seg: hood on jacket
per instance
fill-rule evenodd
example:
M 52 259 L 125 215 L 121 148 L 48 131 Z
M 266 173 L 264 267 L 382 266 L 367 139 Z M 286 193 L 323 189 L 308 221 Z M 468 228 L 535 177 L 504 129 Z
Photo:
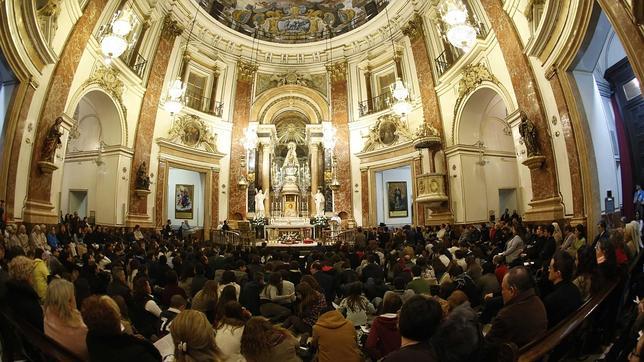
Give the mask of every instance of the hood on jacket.
M 344 318 L 344 317 L 340 312 L 336 310 L 332 310 L 321 315 L 318 320 L 316 324 L 322 327 L 330 329 L 336 329 L 341 327 L 350 322 Z
M 388 313 L 390 314 L 383 314 L 378 317 L 377 317 L 379 325 L 389 330 L 393 331 L 398 330 L 397 321 L 397 315 L 392 313 Z

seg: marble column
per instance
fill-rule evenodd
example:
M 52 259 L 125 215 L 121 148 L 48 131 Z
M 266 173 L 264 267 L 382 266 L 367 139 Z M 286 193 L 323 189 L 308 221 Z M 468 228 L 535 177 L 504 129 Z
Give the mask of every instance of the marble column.
M 367 114 L 370 114 L 373 110 L 373 94 L 371 78 L 372 75 L 370 67 L 367 67 L 364 72 L 365 83 L 367 100 Z
M 319 157 L 318 153 L 320 148 L 318 144 L 310 144 L 309 147 L 310 160 L 311 182 L 311 191 L 309 199 L 309 205 L 315 205 L 314 196 L 317 192 L 318 188 L 322 186 L 319 184 Z M 315 212 L 314 208 L 309 207 L 309 213 L 311 216 Z
M 575 132 L 571 120 L 571 115 L 567 100 L 561 82 L 559 71 L 552 69 L 546 75 L 549 80 L 554 96 L 556 102 L 559 115 L 559 122 L 561 123 L 562 135 L 564 138 L 568 156 L 568 165 L 570 172 L 571 180 L 583 180 L 582 176 Z M 572 188 L 573 206 L 573 218 L 580 222 L 585 221 L 584 184 L 580 182 Z
M 231 167 L 229 175 L 229 219 L 245 219 L 247 211 L 247 190 L 237 186 L 239 177 L 245 174 L 245 170 L 240 166 L 239 161 L 246 156 L 246 151 L 239 141 L 244 137 L 244 129 L 248 127 L 251 109 L 252 85 L 257 66 L 240 60 L 237 65 L 237 78 L 235 95 L 234 100 L 234 108 L 235 112 L 233 118 L 232 140 L 230 158 Z
M 155 209 L 155 224 L 156 228 L 161 228 L 165 225 L 164 214 L 164 207 L 166 204 L 166 188 L 167 190 L 166 179 L 167 173 L 169 170 L 166 160 L 159 160 L 158 164 L 156 182 Z
M 163 83 L 168 70 L 169 61 L 176 37 L 180 35 L 183 30 L 177 22 L 168 15 L 165 18 L 159 42 L 151 65 L 149 78 L 143 98 L 135 135 L 134 152 L 130 174 L 130 186 L 128 224 L 145 223 L 148 218 L 147 212 L 148 195 L 137 195 L 135 191 L 136 187 L 137 171 L 142 164 L 151 165 L 152 160 L 150 159 L 153 135 L 158 111 L 163 91 Z
M 32 223 L 56 223 L 58 219 L 56 213 L 52 212 L 54 206 L 51 202 L 52 173 L 42 173 L 37 163 L 41 161 L 41 153 L 44 142 L 55 120 L 64 114 L 66 103 L 70 93 L 72 83 L 82 55 L 99 18 L 107 3 L 107 0 L 89 0 L 82 15 L 74 25 L 53 71 L 43 107 L 38 121 L 30 165 L 26 207 L 24 215 L 24 221 Z
M 348 116 L 347 62 L 339 62 L 326 67 L 331 79 L 331 98 L 332 120 L 333 125 L 337 130 L 334 154 L 337 160 L 336 169 L 337 178 L 341 185 L 338 191 L 334 191 L 334 211 L 338 214 L 342 212 L 347 213 L 349 219 L 353 219 L 351 184 L 351 169 L 350 158 Z
M 361 169 L 361 197 L 362 219 L 362 226 L 371 226 L 369 218 L 370 211 L 369 206 L 370 193 L 369 186 L 369 169 Z
M 545 159 L 541 167 L 530 169 L 531 175 L 533 198 L 529 204 L 531 207 L 524 216 L 527 221 L 545 221 L 563 218 L 563 207 L 559 192 L 556 171 L 556 164 L 548 128 L 548 123 L 537 81 L 527 57 L 524 53 L 521 41 L 511 18 L 505 11 L 501 0 L 481 0 L 481 4 L 490 21 L 492 29 L 495 33 L 509 73 L 519 108 L 534 124 L 537 130 L 538 147 Z
M 431 64 L 428 51 L 426 44 L 422 18 L 417 15 L 402 29 L 403 33 L 410 38 L 412 53 L 416 68 L 416 75 L 418 80 L 420 91 L 424 121 L 439 131 L 441 137 L 444 141 L 444 134 L 441 119 L 441 112 L 437 95 L 435 89 L 435 83 Z

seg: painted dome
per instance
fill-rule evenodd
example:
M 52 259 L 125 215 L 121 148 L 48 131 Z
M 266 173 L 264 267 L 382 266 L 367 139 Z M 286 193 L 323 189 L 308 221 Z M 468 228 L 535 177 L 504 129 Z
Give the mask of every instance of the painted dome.
M 353 30 L 364 24 L 374 17 L 386 7 L 390 0 L 272 0 L 264 1 L 242 0 L 203 0 L 199 3 L 218 21 L 235 30 L 249 36 L 253 36 L 263 40 L 281 43 L 302 43 L 320 41 Z

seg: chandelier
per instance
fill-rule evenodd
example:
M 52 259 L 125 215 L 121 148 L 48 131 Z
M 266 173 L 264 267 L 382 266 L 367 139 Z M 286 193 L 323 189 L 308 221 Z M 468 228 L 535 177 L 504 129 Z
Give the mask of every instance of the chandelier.
M 256 127 L 251 125 L 250 127 L 244 129 L 244 137 L 239 141 L 246 150 L 251 150 L 256 149 L 259 142 L 259 139 L 257 135 L 257 131 Z
M 133 27 L 132 23 L 133 13 L 129 8 L 125 10 L 120 10 L 115 13 L 109 24 L 103 25 L 100 31 L 102 35 L 100 43 L 101 50 L 105 57 L 106 63 L 111 63 L 112 59 L 120 56 L 127 50 L 130 45 L 128 42 L 127 37 Z
M 442 2 L 439 6 L 439 12 L 441 13 L 441 17 L 446 26 L 445 35 L 447 39 L 453 46 L 468 52 L 472 49 L 476 41 L 477 31 L 475 27 L 469 22 L 469 18 L 467 8 L 463 2 L 463 0 L 442 0 Z
M 393 112 L 397 115 L 402 117 L 411 112 L 413 106 L 408 102 L 409 92 L 405 86 L 399 74 L 397 74 L 397 64 L 394 69 L 396 80 L 390 87 L 394 102 L 391 107 Z M 396 57 L 396 48 L 394 42 L 392 28 L 388 14 L 387 6 L 385 10 L 390 33 L 390 38 L 394 57 Z
M 323 137 L 322 141 L 323 145 L 326 150 L 331 150 L 331 151 L 335 148 L 336 142 L 337 129 L 330 123 L 325 122 L 323 125 Z

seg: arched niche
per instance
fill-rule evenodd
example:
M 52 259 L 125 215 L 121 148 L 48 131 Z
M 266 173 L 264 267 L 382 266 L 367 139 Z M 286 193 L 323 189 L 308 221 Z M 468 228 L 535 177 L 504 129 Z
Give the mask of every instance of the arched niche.
M 73 117 L 77 123 L 77 133 L 75 139 L 71 139 L 69 145 L 68 150 L 74 151 L 74 147 L 79 151 L 97 150 L 101 141 L 108 146 L 127 146 L 127 127 L 125 119 L 125 114 L 119 102 L 108 93 L 97 87 L 89 87 L 74 97 L 70 105 L 75 105 L 73 109 Z
M 452 192 L 453 211 L 457 222 L 470 223 L 487 221 L 490 211 L 499 216 L 504 208 L 515 209 L 521 211 L 522 190 L 511 126 L 506 121 L 509 112 L 505 97 L 496 89 L 486 86 L 481 86 L 468 95 L 464 100 L 455 123 L 453 136 L 455 145 L 446 151 L 450 174 L 450 188 Z
M 305 115 L 312 125 L 330 119 L 328 102 L 321 94 L 316 91 L 309 88 L 297 85 L 284 85 L 286 86 L 277 87 L 263 93 L 256 99 L 251 108 L 251 119 L 266 124 L 271 123 L 276 115 L 287 110 L 297 111 Z

